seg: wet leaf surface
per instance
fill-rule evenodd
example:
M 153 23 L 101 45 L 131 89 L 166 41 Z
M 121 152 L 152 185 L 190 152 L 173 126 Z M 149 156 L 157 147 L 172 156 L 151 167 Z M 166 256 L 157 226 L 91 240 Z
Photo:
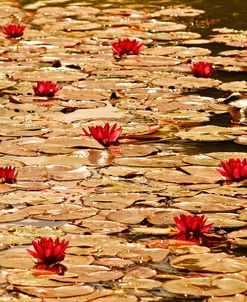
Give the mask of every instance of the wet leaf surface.
M 77 285 L 74 285 L 70 286 L 63 286 L 50 289 L 48 288 L 43 288 L 41 287 L 37 288 L 29 286 L 15 286 L 14 289 L 24 293 L 38 297 L 47 298 L 59 297 L 61 298 L 65 297 L 78 296 L 89 294 L 95 290 L 91 287 L 89 286 Z
M 228 273 L 238 272 L 244 269 L 247 261 L 245 257 L 235 257 L 229 256 L 224 253 L 218 253 L 210 254 L 208 253 L 206 254 L 190 255 L 180 256 L 172 260 L 171 263 L 172 266 L 190 270 L 205 272 L 223 272 Z
M 234 283 L 231 278 L 224 278 L 213 280 L 209 278 L 205 278 L 200 277 L 196 278 L 184 278 L 180 280 L 174 280 L 166 282 L 163 286 L 164 289 L 168 291 L 173 293 L 190 295 L 207 296 L 224 296 L 237 294 L 245 291 L 247 286 L 246 282 L 238 280 L 234 280 Z

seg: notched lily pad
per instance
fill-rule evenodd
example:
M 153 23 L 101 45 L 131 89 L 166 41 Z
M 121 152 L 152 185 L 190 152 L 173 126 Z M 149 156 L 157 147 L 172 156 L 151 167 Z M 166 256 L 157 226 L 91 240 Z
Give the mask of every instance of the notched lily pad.
M 121 166 L 142 167 L 154 168 L 158 168 L 162 167 L 167 168 L 182 166 L 183 165 L 182 160 L 183 156 L 181 155 L 175 155 L 173 156 L 167 156 L 159 157 L 161 156 L 150 157 L 152 156 L 141 158 L 141 157 L 121 158 L 116 158 L 112 161 L 116 164 Z
M 33 206 L 26 208 L 27 213 L 31 216 L 36 219 L 51 220 L 70 220 L 84 218 L 92 216 L 94 216 L 98 211 L 97 209 L 84 207 L 76 205 L 66 205 L 60 204 L 58 205 L 41 205 Z
M 27 271 L 23 272 L 24 271 L 20 271 L 18 272 L 12 272 L 7 275 L 7 282 L 14 285 L 31 286 L 54 288 L 61 286 L 71 285 L 70 284 L 70 282 L 63 282 L 63 278 L 65 278 L 68 276 L 75 276 L 66 272 L 64 276 L 58 276 L 56 277 L 57 281 L 53 280 L 55 278 L 51 276 L 40 276 L 38 277 L 33 275 L 31 271 Z
M 181 131 L 173 135 L 182 139 L 196 141 L 214 142 L 215 141 L 229 141 L 234 139 L 234 135 L 236 135 L 238 130 L 233 130 L 230 128 L 228 128 L 216 126 L 206 125 L 208 126 L 193 127 L 195 128 L 190 129 L 187 131 Z
M 168 74 L 154 79 L 153 78 L 152 83 L 153 85 L 157 85 L 163 87 L 167 87 L 167 88 L 171 87 L 175 87 L 177 89 L 205 89 L 211 87 L 216 87 L 220 85 L 222 83 L 218 80 L 217 80 L 209 78 L 197 78 L 193 76 L 187 75 L 189 76 L 179 76 L 175 74 Z
M 243 221 L 240 220 L 240 216 L 236 214 L 228 213 L 209 213 L 207 214 L 208 222 L 213 223 L 215 227 L 228 228 L 235 228 L 242 227 L 247 225 L 247 222 Z
M 157 210 L 150 208 L 131 208 L 127 209 L 124 209 L 116 211 L 111 213 L 106 217 L 107 219 L 123 223 L 134 224 L 140 223 L 140 222 L 153 212 L 157 211 Z
M 151 196 L 135 193 L 104 193 L 100 194 L 95 194 L 83 197 L 83 204 L 86 206 L 92 206 L 97 208 L 106 209 L 120 209 L 125 208 L 131 205 L 135 202 L 141 200 L 155 199 L 156 198 Z
M 93 292 L 94 288 L 90 286 L 86 285 L 70 285 L 68 286 L 58 286 L 54 288 L 43 287 L 25 286 L 14 286 L 14 289 L 29 295 L 42 298 L 51 298 L 55 297 L 57 298 L 83 296 Z
M 232 295 L 244 292 L 247 287 L 247 283 L 242 281 L 229 278 L 223 278 L 225 277 L 215 279 L 208 277 L 196 277 L 194 278 L 181 278 L 183 279 L 169 281 L 164 283 L 163 288 L 167 291 L 173 293 L 186 295 L 209 296 L 225 296 Z
M 242 199 L 227 197 L 223 195 L 209 194 L 198 194 L 198 195 L 191 197 L 181 197 L 174 200 L 173 206 L 178 208 L 196 213 L 207 212 L 221 212 L 232 211 L 243 208 L 246 206 L 246 200 Z
M 237 244 L 239 246 L 246 247 L 247 245 L 247 229 L 240 229 L 242 230 L 234 231 L 228 234 L 228 238 L 232 238 L 234 240 L 234 244 Z
M 213 177 L 201 176 L 196 174 L 192 175 L 175 170 L 167 169 L 160 170 L 156 169 L 158 170 L 153 170 L 152 172 L 148 172 L 144 175 L 148 178 L 153 179 L 159 181 L 175 183 L 184 184 L 195 184 L 204 183 L 202 184 L 211 183 L 215 183 L 215 177 Z
M 205 253 L 203 254 L 184 255 L 177 257 L 170 262 L 171 266 L 180 269 L 184 269 L 192 271 L 211 272 L 227 273 L 231 273 L 238 272 L 245 269 L 247 263 L 247 259 L 244 257 L 236 257 L 230 256 L 224 253 Z

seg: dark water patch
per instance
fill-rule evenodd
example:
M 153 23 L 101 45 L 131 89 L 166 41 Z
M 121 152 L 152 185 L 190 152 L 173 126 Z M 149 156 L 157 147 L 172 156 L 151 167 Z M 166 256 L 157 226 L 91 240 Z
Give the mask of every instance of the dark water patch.
M 219 90 L 216 88 L 208 88 L 206 89 L 190 90 L 183 93 L 183 94 L 188 95 L 194 94 L 206 97 L 209 97 L 217 99 L 218 98 L 226 98 L 233 92 Z
M 242 256 L 246 257 L 246 247 L 242 246 L 244 247 L 239 247 L 235 249 L 234 250 L 234 255 L 238 257 L 242 257 Z
M 238 81 L 242 81 L 246 80 L 246 73 L 244 72 L 230 72 L 217 70 L 215 73 L 214 79 L 215 78 L 216 78 L 221 81 L 226 83 L 227 82 Z M 227 92 L 228 94 L 230 93 L 228 92 Z
M 234 0 L 230 1 L 220 0 L 214 1 L 216 0 L 200 0 L 202 1 L 195 0 L 190 1 L 186 1 L 186 4 L 191 5 L 195 8 L 202 9 L 206 11 L 205 18 L 211 19 L 215 19 L 216 21 L 215 27 L 223 27 L 227 26 L 229 28 L 239 29 L 246 29 L 246 26 L 243 28 L 243 25 L 246 24 L 247 2 L 242 0 Z M 181 3 L 182 1 L 178 1 Z
M 212 125 L 223 127 L 231 127 L 232 125 L 230 116 L 227 112 L 226 114 L 216 115 L 211 117 L 210 122 L 207 124 Z
M 208 43 L 210 44 L 206 44 L 207 48 L 211 50 L 212 53 L 210 54 L 213 56 L 218 56 L 220 52 L 227 51 L 235 50 L 237 49 L 241 50 L 243 48 L 241 47 L 237 48 L 237 47 L 230 46 L 223 43 Z M 213 35 L 212 31 L 211 33 L 211 37 Z
M 216 142 L 200 141 L 202 142 L 193 141 L 193 143 L 190 141 L 181 141 L 173 140 L 175 141 L 164 142 L 166 151 L 171 151 L 179 153 L 182 152 L 187 155 L 193 155 L 206 153 L 217 152 L 246 152 L 246 147 L 247 146 L 238 144 L 232 141 L 220 141 Z

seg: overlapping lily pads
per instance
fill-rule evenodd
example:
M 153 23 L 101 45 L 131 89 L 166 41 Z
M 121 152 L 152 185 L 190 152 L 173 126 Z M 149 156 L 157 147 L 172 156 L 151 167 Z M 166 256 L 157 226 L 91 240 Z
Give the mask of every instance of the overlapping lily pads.
M 212 29 L 215 20 L 206 19 L 203 10 L 185 5 L 171 5 L 162 3 L 163 8 L 126 3 L 97 3 L 97 8 L 81 2 L 55 1 L 22 2 L 23 7 L 15 0 L 1 2 L 1 26 L 11 22 L 25 23 L 27 27 L 23 36 L 16 44 L 2 36 L 0 51 L 0 87 L 1 93 L 0 166 L 14 166 L 18 172 L 16 183 L 5 183 L 0 176 L 0 266 L 0 302 L 87 302 L 135 302 L 160 301 L 172 295 L 172 299 L 190 296 L 210 302 L 231 301 L 245 302 L 246 284 L 246 257 L 240 256 L 247 243 L 246 180 L 229 183 L 216 170 L 222 160 L 246 157 L 246 124 L 243 119 L 245 107 L 235 109 L 242 119 L 239 126 L 231 123 L 232 118 L 229 113 L 228 97 L 232 92 L 239 91 L 239 100 L 246 99 L 246 31 L 224 28 Z M 26 251 L 32 241 L 42 237 L 58 237 L 70 240 L 62 265 L 66 268 L 64 274 L 47 275 L 35 270 L 33 261 Z M 214 223 L 214 230 L 205 236 L 205 241 L 180 240 L 174 218 L 182 214 L 205 214 L 208 223 Z M 109 122 L 123 128 L 118 144 L 106 148 L 93 138 L 80 136 L 83 128 Z M 133 55 L 114 58 L 111 43 L 124 36 L 145 43 L 139 56 Z M 61 88 L 54 97 L 35 97 L 32 86 L 43 79 L 58 82 Z M 211 62 L 216 70 L 212 78 L 194 77 L 190 67 L 191 62 Z M 206 37 L 201 27 L 207 27 Z

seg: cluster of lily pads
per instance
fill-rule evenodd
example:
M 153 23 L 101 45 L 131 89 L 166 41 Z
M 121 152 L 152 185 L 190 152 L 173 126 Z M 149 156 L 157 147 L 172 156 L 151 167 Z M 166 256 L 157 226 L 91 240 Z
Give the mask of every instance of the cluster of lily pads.
M 69 244 L 69 242 L 64 239 L 62 241 L 58 236 L 55 240 L 51 237 L 48 238 L 42 237 L 36 241 L 32 239 L 32 243 L 34 250 L 27 249 L 27 252 L 31 255 L 33 260 L 36 264 L 33 270 L 33 274 L 37 275 L 48 274 L 46 273 L 53 274 L 51 273 L 58 274 L 63 273 L 66 268 L 59 263 L 64 260 L 65 256 L 65 251 Z M 174 218 L 178 231 L 176 239 L 181 240 L 186 240 L 190 239 L 193 243 L 198 244 L 201 242 L 202 237 L 214 228 L 213 224 L 206 224 L 207 218 L 203 215 L 189 215 L 181 214 L 175 217 Z
M 61 240 L 57 237 L 54 241 L 51 237 L 47 238 L 42 238 L 36 241 L 32 241 L 35 252 L 27 248 L 28 253 L 32 256 L 34 260 L 38 265 L 45 265 L 46 269 L 52 267 L 55 273 L 59 272 L 61 268 L 56 266 L 65 258 L 65 251 L 70 241 Z M 187 215 L 181 214 L 180 217 L 173 217 L 177 226 L 178 232 L 176 239 L 185 240 L 189 239 L 198 243 L 199 238 L 205 234 L 213 230 L 213 224 L 206 224 L 207 218 L 203 215 Z M 82 128 L 83 133 L 79 135 L 92 138 L 99 142 L 102 146 L 107 147 L 119 145 L 119 138 L 122 132 L 122 127 L 116 123 L 111 126 L 108 122 L 103 126 L 99 125 L 93 126 L 89 126 L 88 129 Z M 229 181 L 241 181 L 247 178 L 247 159 L 240 160 L 239 158 L 232 158 L 228 160 L 220 162 L 221 169 L 217 168 L 216 170 Z M 123 39 L 119 38 L 118 41 L 111 44 L 115 59 L 120 59 L 124 56 L 133 55 L 139 55 L 145 43 L 140 43 L 135 39 Z M 56 83 L 49 81 L 39 81 L 33 87 L 35 96 L 48 97 L 53 97 L 62 87 Z M 212 64 L 207 62 L 197 62 L 190 65 L 192 74 L 196 77 L 209 78 L 214 74 L 214 69 Z M 22 24 L 15 24 L 11 23 L 4 26 L 2 32 L 6 38 L 12 40 L 18 40 L 23 36 L 26 26 Z M 14 167 L 9 166 L 5 167 L 0 167 L 0 183 L 15 183 L 18 173 Z M 36 270 L 41 270 L 39 266 Z M 40 267 L 44 270 L 44 266 Z M 58 269 L 54 270 L 54 266 Z
M 98 125 L 89 127 L 88 130 L 82 128 L 83 133 L 80 135 L 93 138 L 105 147 L 119 144 L 119 140 L 122 130 L 121 126 L 118 127 L 116 123 L 111 126 L 108 122 L 104 126 Z M 241 181 L 247 178 L 247 167 L 246 158 L 242 161 L 238 158 L 232 158 L 227 161 L 221 161 L 222 169 L 215 169 L 229 181 Z M 134 39 L 127 38 L 123 39 L 119 38 L 117 42 L 112 42 L 112 48 L 115 58 L 120 58 L 129 55 L 139 55 L 145 43 L 141 43 Z M 57 91 L 59 91 L 62 87 L 56 83 L 49 81 L 38 81 L 36 85 L 33 85 L 33 89 L 36 96 L 47 97 L 54 97 Z M 214 69 L 212 64 L 207 62 L 199 62 L 190 64 L 191 71 L 195 77 L 210 78 L 214 73 Z M 26 26 L 22 24 L 9 23 L 3 27 L 2 33 L 4 34 L 7 39 L 13 40 L 19 39 L 23 36 Z M 1 182 L 4 183 L 12 183 L 16 181 L 17 174 L 14 167 L 7 167 L 5 168 L 1 168 L 0 172 Z

